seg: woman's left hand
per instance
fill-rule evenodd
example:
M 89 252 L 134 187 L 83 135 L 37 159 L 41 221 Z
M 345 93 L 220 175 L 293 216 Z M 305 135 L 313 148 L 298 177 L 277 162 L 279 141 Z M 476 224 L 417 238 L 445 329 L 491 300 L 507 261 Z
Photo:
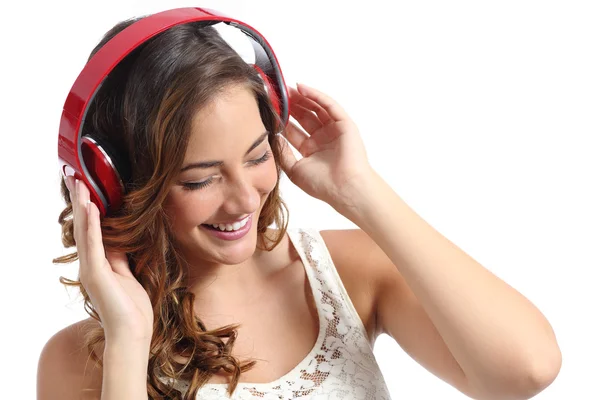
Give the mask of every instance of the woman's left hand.
M 289 87 L 290 113 L 300 124 L 303 130 L 290 120 L 284 131 L 285 138 L 303 157 L 298 161 L 288 144 L 283 140 L 283 153 L 282 168 L 292 182 L 308 194 L 329 204 L 335 208 L 348 203 L 351 190 L 373 171 L 368 162 L 365 148 L 359 134 L 358 128 L 338 103 L 322 92 L 299 83 L 298 90 Z

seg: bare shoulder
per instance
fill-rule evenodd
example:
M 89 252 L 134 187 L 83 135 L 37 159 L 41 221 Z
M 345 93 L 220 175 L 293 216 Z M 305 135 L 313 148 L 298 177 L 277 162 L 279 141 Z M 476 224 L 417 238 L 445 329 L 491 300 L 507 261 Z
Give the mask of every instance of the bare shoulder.
M 37 376 L 37 400 L 62 399 L 66 400 L 75 399 L 99 399 L 101 394 L 102 378 L 101 367 L 91 359 L 84 341 L 86 332 L 98 323 L 94 320 L 89 318 L 73 324 L 59 331 L 50 338 L 43 348 L 39 358 Z M 97 354 L 102 355 L 102 349 L 98 348 Z
M 376 257 L 380 257 L 378 247 L 366 233 L 360 229 L 349 229 L 345 230 L 325 230 L 320 233 L 329 251 L 333 262 L 353 304 L 361 318 L 372 344 L 380 333 L 377 329 L 377 311 L 376 307 L 377 275 L 373 273 L 371 266 Z

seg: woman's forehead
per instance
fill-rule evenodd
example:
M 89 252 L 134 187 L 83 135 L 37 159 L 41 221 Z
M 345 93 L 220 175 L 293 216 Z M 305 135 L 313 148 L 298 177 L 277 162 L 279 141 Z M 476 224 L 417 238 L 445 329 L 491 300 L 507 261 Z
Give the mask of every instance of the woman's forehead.
M 210 104 L 198 111 L 194 117 L 191 125 L 190 140 L 188 146 L 188 153 L 194 153 L 195 155 L 208 154 L 218 151 L 240 148 L 246 149 L 266 130 L 261 118 L 256 99 L 249 89 L 242 87 L 237 87 L 217 96 Z

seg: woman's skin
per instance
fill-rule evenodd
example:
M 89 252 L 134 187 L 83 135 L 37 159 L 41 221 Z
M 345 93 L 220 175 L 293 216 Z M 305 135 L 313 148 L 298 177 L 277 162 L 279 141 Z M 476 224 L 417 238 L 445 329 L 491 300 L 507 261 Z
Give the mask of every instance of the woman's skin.
M 491 273 L 422 220 L 370 166 L 356 125 L 333 99 L 313 88 L 300 84 L 297 89 L 289 88 L 291 113 L 302 127 L 290 122 L 285 131 L 283 169 L 292 182 L 311 196 L 324 201 L 357 225 L 359 230 L 321 232 L 350 296 L 373 342 L 379 333 L 387 333 L 425 368 L 475 399 L 526 399 L 550 385 L 560 370 L 561 354 L 551 326 L 539 310 L 518 292 Z M 268 360 L 243 376 L 241 382 L 269 382 L 289 371 L 309 352 L 316 339 L 317 318 L 302 266 L 286 238 L 271 252 L 256 250 L 256 218 L 277 178 L 272 157 L 261 158 L 270 151 L 267 139 L 253 146 L 264 130 L 255 100 L 244 87 L 233 87 L 194 119 L 192 139 L 185 155 L 185 164 L 221 160 L 222 166 L 186 170 L 174 183 L 166 203 L 176 237 L 191 265 L 189 287 L 197 296 L 195 310 L 209 328 L 242 322 L 235 355 Z M 98 209 L 92 202 L 86 214 L 89 192 L 84 186 L 67 179 L 74 207 L 75 236 L 80 256 L 80 278 L 102 320 L 106 336 L 104 377 L 97 372 L 84 373 L 83 353 L 74 354 L 71 360 L 83 371 L 71 373 L 76 386 L 102 384 L 102 399 L 145 399 L 147 361 L 153 318 L 148 296 L 130 272 L 124 255 L 103 253 Z M 79 398 L 52 382 L 65 374 L 56 363 L 73 372 L 73 367 L 65 361 L 64 351 L 81 343 L 79 328 L 94 321 L 86 320 L 60 332 L 51 339 L 41 355 L 38 387 L 40 400 L 45 398 L 42 388 L 61 391 L 62 398 Z M 200 224 L 232 221 L 252 214 L 252 230 L 243 238 L 231 243 L 209 236 Z M 186 190 L 184 184 L 204 182 L 211 182 L 195 190 Z M 297 161 L 289 146 L 296 148 L 303 157 Z M 53 370 L 45 364 L 55 362 Z

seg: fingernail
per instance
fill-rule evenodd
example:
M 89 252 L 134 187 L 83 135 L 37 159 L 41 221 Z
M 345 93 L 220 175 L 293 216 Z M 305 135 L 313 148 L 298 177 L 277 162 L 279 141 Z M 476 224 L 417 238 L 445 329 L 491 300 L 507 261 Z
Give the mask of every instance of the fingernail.
M 79 195 L 79 181 L 77 178 L 75 181 L 75 194 L 78 195 Z

